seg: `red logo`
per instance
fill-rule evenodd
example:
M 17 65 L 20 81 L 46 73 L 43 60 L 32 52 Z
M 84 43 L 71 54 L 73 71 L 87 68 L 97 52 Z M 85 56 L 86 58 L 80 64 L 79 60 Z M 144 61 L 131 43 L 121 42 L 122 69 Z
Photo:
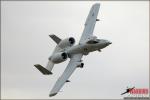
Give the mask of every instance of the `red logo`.
M 140 99 L 138 100 L 145 99 L 149 99 L 149 92 L 148 88 L 134 88 L 136 87 L 129 88 L 127 87 L 126 91 L 120 94 L 122 95 L 127 94 L 131 94 L 126 97 L 123 98 L 125 99 Z
M 148 93 L 149 93 L 147 88 L 135 88 L 130 91 L 128 92 L 131 94 L 139 94 L 148 95 Z

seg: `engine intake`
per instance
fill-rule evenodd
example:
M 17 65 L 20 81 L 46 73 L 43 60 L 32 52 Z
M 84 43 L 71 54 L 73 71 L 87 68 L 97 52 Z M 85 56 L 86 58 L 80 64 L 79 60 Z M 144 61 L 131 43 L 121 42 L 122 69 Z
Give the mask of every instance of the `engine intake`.
M 55 53 L 55 54 L 51 56 L 49 60 L 50 60 L 54 63 L 59 63 L 64 61 L 67 60 L 68 56 L 67 53 L 63 52 L 58 52 L 60 53 Z
M 75 39 L 72 37 L 70 37 L 69 40 L 70 44 L 74 44 L 75 43 Z
M 61 55 L 63 59 L 67 59 L 67 54 L 66 53 L 62 53 Z
M 68 38 L 67 38 L 61 41 L 58 45 L 60 48 L 64 48 L 69 47 L 74 45 L 75 41 L 76 40 L 72 37 Z

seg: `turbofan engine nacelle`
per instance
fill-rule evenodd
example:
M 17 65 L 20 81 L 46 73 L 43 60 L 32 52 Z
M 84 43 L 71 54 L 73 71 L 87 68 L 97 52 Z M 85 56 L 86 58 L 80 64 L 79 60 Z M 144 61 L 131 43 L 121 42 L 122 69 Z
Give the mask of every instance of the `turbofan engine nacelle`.
M 56 53 L 49 58 L 49 60 L 50 60 L 54 63 L 59 63 L 64 61 L 67 60 L 68 56 L 67 53 L 63 52 L 58 52 L 60 53 Z
M 66 47 L 73 46 L 75 43 L 75 39 L 72 37 L 68 38 L 67 38 L 61 41 L 58 45 L 60 48 L 65 48 Z

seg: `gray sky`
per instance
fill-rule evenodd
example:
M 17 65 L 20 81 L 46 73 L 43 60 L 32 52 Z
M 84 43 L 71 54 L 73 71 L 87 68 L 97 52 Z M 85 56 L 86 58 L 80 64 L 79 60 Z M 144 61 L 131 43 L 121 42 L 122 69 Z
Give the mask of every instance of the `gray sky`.
M 51 98 L 72 99 L 109 99 L 111 98 L 115 99 L 124 98 L 120 94 L 125 90 L 128 85 L 130 87 L 134 86 L 138 88 L 149 88 L 149 5 L 148 1 L 120 1 L 86 2 L 62 1 L 64 2 L 56 1 L 58 2 L 50 1 L 25 1 L 21 2 L 17 1 L 2 1 L 1 8 L 1 48 L 1 67 L 2 71 L 1 75 L 1 94 L 3 99 L 48 99 L 49 93 L 57 79 L 60 76 L 67 65 L 69 60 L 60 64 L 55 65 L 52 76 L 43 76 L 38 70 L 33 67 L 33 65 L 39 63 L 45 66 L 56 44 L 47 36 L 50 34 L 55 34 L 62 38 L 66 38 L 71 36 L 75 37 L 77 45 L 84 28 L 84 23 L 91 7 L 95 3 L 101 3 L 101 5 L 98 17 L 101 21 L 98 22 L 95 27 L 94 33 L 97 37 L 111 41 L 111 45 L 105 48 L 100 52 L 96 51 L 83 58 L 85 65 L 83 69 L 77 69 L 70 78 L 71 82 L 64 85 L 59 94 Z

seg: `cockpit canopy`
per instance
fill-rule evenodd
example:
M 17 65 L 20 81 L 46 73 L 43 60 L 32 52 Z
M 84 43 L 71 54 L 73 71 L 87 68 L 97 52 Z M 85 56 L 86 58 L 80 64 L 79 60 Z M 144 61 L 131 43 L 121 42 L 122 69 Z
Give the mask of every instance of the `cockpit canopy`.
M 95 40 L 91 40 L 87 41 L 87 44 L 94 44 L 99 43 L 100 39 L 93 39 Z

